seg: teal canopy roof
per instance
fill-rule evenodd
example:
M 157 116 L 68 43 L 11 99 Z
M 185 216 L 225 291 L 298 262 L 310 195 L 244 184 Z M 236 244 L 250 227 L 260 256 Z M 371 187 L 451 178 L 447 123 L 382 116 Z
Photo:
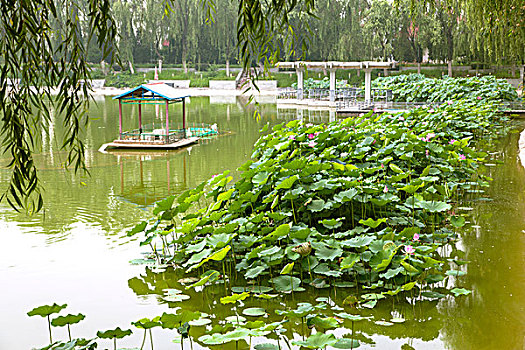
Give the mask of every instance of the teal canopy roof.
M 189 95 L 181 96 L 179 95 L 177 90 L 173 88 L 162 82 L 157 83 L 143 84 L 117 96 L 113 97 L 113 99 L 138 100 L 165 100 L 175 102 L 181 101 L 185 98 L 189 97 Z

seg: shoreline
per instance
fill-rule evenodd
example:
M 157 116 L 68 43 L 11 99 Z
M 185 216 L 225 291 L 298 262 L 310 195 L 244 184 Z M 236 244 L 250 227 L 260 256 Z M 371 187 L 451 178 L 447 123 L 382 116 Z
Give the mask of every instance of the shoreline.
M 278 90 L 262 90 L 258 91 L 254 89 L 250 89 L 244 93 L 245 90 L 221 89 L 199 88 L 175 88 L 179 93 L 180 91 L 180 96 L 184 96 L 189 95 L 190 97 L 223 96 L 246 96 L 248 97 L 252 95 L 257 96 L 277 96 L 279 92 Z M 90 94 L 93 96 L 114 96 L 119 95 L 129 90 L 129 88 L 122 88 L 104 87 L 102 88 L 94 89 Z

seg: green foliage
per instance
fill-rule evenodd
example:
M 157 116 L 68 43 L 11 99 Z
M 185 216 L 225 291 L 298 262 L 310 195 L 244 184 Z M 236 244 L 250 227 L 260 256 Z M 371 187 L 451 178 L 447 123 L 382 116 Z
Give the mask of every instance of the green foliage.
M 450 215 L 463 194 L 475 187 L 480 194 L 488 183 L 479 170 L 487 154 L 471 143 L 472 138 L 480 143 L 505 131 L 507 120 L 497 113 L 494 105 L 485 100 L 474 99 L 457 101 L 432 108 L 418 108 L 405 113 L 368 115 L 322 125 L 303 124 L 297 120 L 275 126 L 272 133 L 261 137 L 256 144 L 251 160 L 239 168 L 239 179 L 233 183 L 226 172 L 158 207 L 154 225 L 141 225 L 133 232 L 157 230 L 173 222 L 162 218 L 179 217 L 181 223 L 171 228 L 178 251 L 169 260 L 183 266 L 191 266 L 188 273 L 201 266 L 219 271 L 235 271 L 243 277 L 258 280 L 261 287 L 273 289 L 281 293 L 299 292 L 309 285 L 317 289 L 353 283 L 376 289 L 375 294 L 367 294 L 353 303 L 372 308 L 383 296 L 421 290 L 425 283 L 435 283 L 446 277 L 444 266 L 447 257 L 437 253 L 457 239 L 454 228 L 463 224 Z M 200 197 L 208 198 L 206 207 L 187 212 L 190 204 L 196 206 Z M 441 278 L 423 282 L 427 274 Z M 243 294 L 235 294 L 220 301 L 235 302 L 232 298 Z M 230 274 L 228 281 L 235 281 L 234 275 Z M 308 272 L 309 280 L 303 276 L 303 271 Z
M 381 77 L 374 80 L 372 84 L 373 88 L 391 89 L 393 92 L 393 100 L 403 102 L 442 102 L 459 100 L 464 99 L 476 99 L 490 101 L 514 101 L 518 99 L 517 91 L 508 83 L 504 80 L 490 76 L 463 78 L 451 78 L 437 79 L 427 78 L 422 75 L 415 74 L 386 77 Z
M 43 205 L 37 167 L 33 159 L 33 152 L 37 151 L 39 143 L 35 136 L 40 134 L 39 126 L 49 124 L 53 113 L 62 114 L 65 131 L 62 137 L 61 148 L 67 152 L 63 165 L 71 166 L 77 171 L 85 168 L 84 160 L 85 148 L 81 135 L 82 128 L 87 122 L 87 107 L 89 100 L 85 98 L 90 89 L 90 70 L 85 61 L 88 42 L 103 49 L 103 58 L 113 57 L 112 42 L 117 35 L 116 28 L 110 13 L 110 2 L 106 0 L 84 0 L 81 6 L 74 2 L 56 2 L 52 0 L 35 0 L 14 2 L 4 1 L 0 2 L 0 56 L 0 104 L 2 108 L 0 112 L 2 123 L 0 127 L 1 147 L 11 157 L 8 167 L 11 173 L 9 182 L 0 198 L 16 209 L 24 208 L 30 212 L 39 211 Z M 80 30 L 80 18 L 84 18 L 83 23 L 88 26 Z

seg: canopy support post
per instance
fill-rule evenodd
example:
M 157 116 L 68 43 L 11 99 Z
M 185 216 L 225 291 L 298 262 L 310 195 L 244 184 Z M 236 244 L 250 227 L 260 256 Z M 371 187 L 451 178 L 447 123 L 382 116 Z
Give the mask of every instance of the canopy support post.
M 119 101 L 119 139 L 122 139 L 122 104 L 120 98 Z
M 186 117 L 185 102 L 185 98 L 183 98 L 182 101 L 182 108 L 183 126 L 183 137 L 186 138 Z
M 139 126 L 139 140 L 142 136 L 142 112 L 141 108 L 142 104 L 140 103 L 139 102 L 138 109 Z
M 165 143 L 169 143 L 169 110 L 168 105 L 169 107 L 168 100 L 166 100 L 166 108 L 165 112 L 166 116 L 166 136 Z

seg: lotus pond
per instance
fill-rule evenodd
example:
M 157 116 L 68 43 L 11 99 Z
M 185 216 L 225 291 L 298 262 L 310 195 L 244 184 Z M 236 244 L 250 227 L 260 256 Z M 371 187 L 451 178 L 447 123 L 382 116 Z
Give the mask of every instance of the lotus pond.
M 52 340 L 68 341 L 68 336 L 92 338 L 99 334 L 99 347 L 113 348 L 114 337 L 121 336 L 117 347 L 134 348 L 248 348 L 266 349 L 312 347 L 403 349 L 523 348 L 525 213 L 525 172 L 517 159 L 517 134 L 507 132 L 520 124 L 510 124 L 493 114 L 493 107 L 476 102 L 454 102 L 435 109 L 420 109 L 408 115 L 367 116 L 319 125 L 314 121 L 331 119 L 328 113 L 290 122 L 296 114 L 277 111 L 274 105 L 263 105 L 261 119 L 253 119 L 253 110 L 241 104 L 211 104 L 207 98 L 192 98 L 188 115 L 197 123 L 214 123 L 234 132 L 183 151 L 160 154 L 98 154 L 96 148 L 116 134 L 116 107 L 108 99 L 92 107 L 90 124 L 86 136 L 91 177 L 79 179 L 59 168 L 62 155 L 44 134 L 42 138 L 44 151 L 37 160 L 47 168 L 41 173 L 46 182 L 46 207 L 42 214 L 29 218 L 2 207 L 0 226 L 3 238 L 0 266 L 3 284 L 0 349 L 43 347 L 50 341 L 46 320 L 26 314 L 36 306 L 57 303 Z M 267 122 L 274 133 L 259 140 L 254 152 L 253 145 Z M 154 108 L 145 115 L 155 121 Z

